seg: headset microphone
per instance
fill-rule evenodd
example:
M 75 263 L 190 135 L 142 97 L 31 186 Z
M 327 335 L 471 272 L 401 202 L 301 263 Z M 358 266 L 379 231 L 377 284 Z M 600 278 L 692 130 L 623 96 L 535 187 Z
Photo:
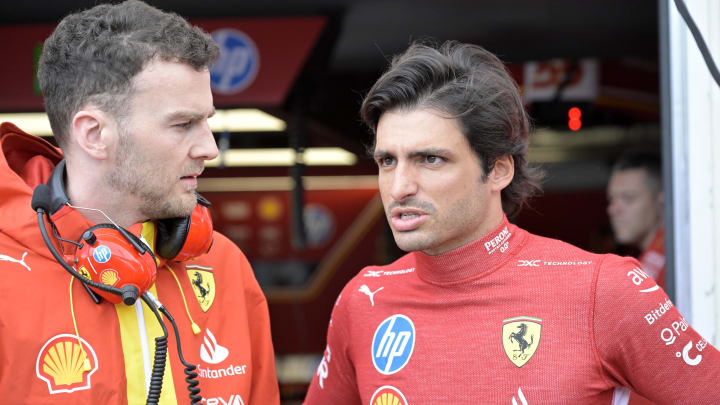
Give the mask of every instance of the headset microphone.
M 158 404 L 161 392 L 167 352 L 168 332 L 158 310 L 166 316 L 172 325 L 176 338 L 179 359 L 185 367 L 186 380 L 192 405 L 202 402 L 194 365 L 187 362 L 183 358 L 177 326 L 167 309 L 148 291 L 155 282 L 157 271 L 156 257 L 143 241 L 116 224 L 104 213 L 97 209 L 71 206 L 64 190 L 63 181 L 65 162 L 61 160 L 54 170 L 48 183 L 39 185 L 34 189 L 31 205 L 35 212 L 43 241 L 57 262 L 74 277 L 81 281 L 96 303 L 100 302 L 95 292 L 113 304 L 121 302 L 132 306 L 140 297 L 154 313 L 163 331 L 163 336 L 156 338 L 154 363 L 147 396 L 147 404 Z M 211 204 L 197 193 L 197 204 L 189 216 L 158 220 L 155 246 L 162 259 L 172 261 L 187 261 L 208 252 L 213 243 L 213 230 L 211 216 L 208 208 Z M 76 242 L 63 239 L 58 235 L 51 216 L 65 205 L 75 209 L 87 209 L 100 212 L 112 223 L 95 225 L 83 232 L 81 238 Z M 49 236 L 45 221 L 46 216 L 57 239 L 75 245 L 74 269 L 58 251 Z
M 44 184 L 40 184 L 40 185 L 36 187 L 33 193 L 31 204 L 33 210 L 39 213 L 39 209 L 42 209 L 43 212 L 47 212 L 49 210 L 50 198 L 50 190 L 48 186 Z

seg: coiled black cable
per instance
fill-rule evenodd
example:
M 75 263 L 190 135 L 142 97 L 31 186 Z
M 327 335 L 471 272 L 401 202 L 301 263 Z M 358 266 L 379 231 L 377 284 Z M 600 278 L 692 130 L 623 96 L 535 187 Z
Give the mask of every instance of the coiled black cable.
M 185 380 L 188 385 L 189 397 L 191 401 L 190 404 L 199 404 L 202 400 L 202 396 L 199 395 L 201 389 L 197 387 L 199 383 L 196 379 L 198 375 L 195 371 L 196 367 L 197 366 L 186 363 L 183 360 L 183 364 L 187 367 L 184 370 L 186 376 Z
M 166 361 L 168 342 L 167 337 L 157 337 L 155 340 L 155 353 L 152 373 L 150 383 L 150 387 L 148 393 L 147 404 L 158 404 L 161 392 Z
M 146 294 L 142 294 L 141 298 L 155 314 L 163 331 L 164 336 L 155 338 L 155 351 L 154 360 L 146 404 L 151 405 L 159 403 L 162 387 L 167 355 L 168 341 L 168 331 L 156 307 Z M 161 310 L 165 308 L 161 306 Z
M 177 326 L 173 318 L 170 314 L 164 307 L 160 307 L 160 311 L 167 317 L 171 324 L 176 337 L 178 356 L 181 362 L 185 367 L 184 371 L 186 375 L 185 381 L 188 385 L 189 397 L 191 401 L 190 404 L 200 404 L 202 400 L 202 396 L 200 394 L 199 382 L 197 379 L 198 374 L 195 372 L 196 366 L 185 361 L 182 352 Z

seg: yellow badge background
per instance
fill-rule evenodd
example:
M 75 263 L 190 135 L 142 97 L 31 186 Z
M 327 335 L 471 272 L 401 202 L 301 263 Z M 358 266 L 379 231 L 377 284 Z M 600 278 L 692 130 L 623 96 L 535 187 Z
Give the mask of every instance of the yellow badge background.
M 216 288 L 215 285 L 214 275 L 211 271 L 198 269 L 196 266 L 186 266 L 186 270 L 192 287 L 196 297 L 203 311 L 206 312 L 214 302 Z
M 505 352 L 510 361 L 518 367 L 524 366 L 534 355 L 539 345 L 542 327 L 540 319 L 532 320 L 535 318 L 522 317 L 505 319 L 502 330 L 502 341 Z M 520 346 L 527 344 L 523 351 Z M 508 322 L 514 319 L 518 321 Z
M 91 280 L 90 274 L 89 273 L 85 266 L 80 266 L 77 270 L 80 275 L 89 280 Z

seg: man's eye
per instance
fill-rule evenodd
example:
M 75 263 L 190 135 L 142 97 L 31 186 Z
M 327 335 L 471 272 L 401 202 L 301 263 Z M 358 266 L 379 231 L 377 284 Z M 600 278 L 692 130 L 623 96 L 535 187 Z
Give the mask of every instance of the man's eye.
M 432 164 L 438 164 L 443 162 L 444 160 L 442 157 L 431 155 L 425 157 L 425 159 L 427 163 Z
M 193 123 L 193 121 L 186 121 L 188 122 L 184 122 L 174 125 L 177 127 L 179 127 L 185 129 L 189 128 Z
M 383 157 L 378 160 L 378 164 L 381 166 L 390 166 L 394 163 L 394 159 L 391 157 Z

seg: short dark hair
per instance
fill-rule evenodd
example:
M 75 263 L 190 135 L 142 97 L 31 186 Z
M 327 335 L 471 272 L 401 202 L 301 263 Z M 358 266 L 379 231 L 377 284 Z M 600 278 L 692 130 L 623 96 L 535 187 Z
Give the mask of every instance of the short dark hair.
M 105 111 L 120 117 L 132 93 L 132 79 L 154 58 L 186 64 L 198 70 L 209 67 L 219 58 L 219 48 L 208 34 L 198 27 L 190 26 L 186 20 L 176 14 L 162 11 L 137 0 L 130 0 L 116 5 L 104 4 L 65 17 L 46 41 L 39 61 L 38 78 L 45 101 L 45 106 L 56 140 L 61 147 L 65 144 L 73 115 L 86 103 L 93 103 Z
M 481 161 L 484 182 L 499 157 L 511 155 L 514 161 L 514 176 L 512 182 L 501 192 L 503 209 L 509 215 L 514 215 L 525 205 L 530 197 L 540 191 L 539 181 L 542 172 L 528 165 L 526 156 L 530 132 L 530 125 L 517 85 L 502 62 L 492 53 L 477 45 L 448 41 L 440 45 L 427 41 L 419 41 L 414 43 L 403 53 L 393 58 L 390 67 L 375 83 L 363 101 L 360 113 L 365 124 L 375 133 L 379 119 L 384 112 L 394 109 L 412 110 L 418 108 L 427 108 L 435 110 L 457 120 L 469 144 Z
M 663 191 L 661 158 L 658 153 L 652 151 L 638 150 L 630 150 L 623 153 L 615 162 L 612 168 L 612 172 L 635 169 L 644 169 L 648 177 L 649 182 L 648 186 L 656 194 Z

